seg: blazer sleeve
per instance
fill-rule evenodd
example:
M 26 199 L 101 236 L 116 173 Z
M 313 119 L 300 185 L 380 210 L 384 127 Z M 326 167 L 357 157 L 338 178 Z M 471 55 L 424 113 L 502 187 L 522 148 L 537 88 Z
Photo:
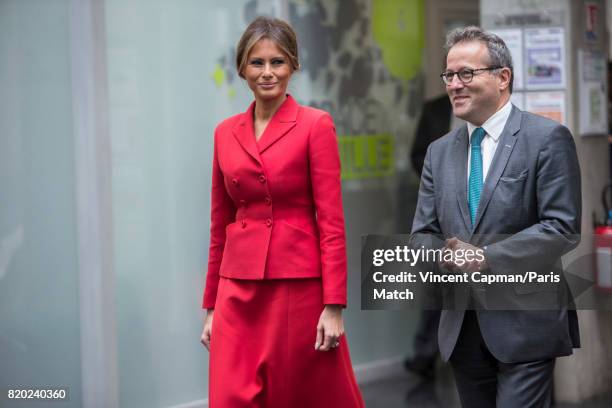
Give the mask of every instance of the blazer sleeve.
M 335 128 L 331 116 L 325 113 L 314 122 L 309 137 L 309 154 L 310 174 L 319 235 L 322 270 L 323 304 L 333 304 L 346 305 L 346 291 L 347 269 L 345 230 L 341 192 L 341 168 Z
M 213 309 L 215 305 L 219 280 L 219 271 L 221 264 L 226 238 L 226 226 L 235 220 L 236 208 L 224 185 L 224 177 L 219 164 L 218 155 L 218 136 L 216 131 L 215 134 L 212 174 L 211 209 L 210 244 L 209 250 L 208 265 L 205 288 L 203 298 L 202 307 L 206 309 Z
M 437 215 L 436 200 L 436 194 L 434 186 L 434 179 L 432 161 L 432 155 L 433 145 L 430 144 L 427 149 L 422 170 L 419 190 L 415 216 L 414 215 L 410 241 L 410 246 L 416 249 L 422 246 L 428 249 L 440 249 L 444 247 L 444 240 Z

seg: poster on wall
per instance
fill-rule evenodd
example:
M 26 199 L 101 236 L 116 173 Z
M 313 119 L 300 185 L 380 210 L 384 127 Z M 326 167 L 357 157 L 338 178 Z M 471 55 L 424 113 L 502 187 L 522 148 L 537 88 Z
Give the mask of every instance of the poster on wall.
M 524 88 L 524 84 L 523 43 L 523 34 L 521 29 L 498 29 L 491 31 L 503 39 L 511 53 L 513 64 L 514 75 L 513 90 L 520 90 Z
M 608 130 L 608 124 L 606 96 L 606 60 L 603 53 L 594 51 L 578 50 L 579 101 L 579 132 L 582 136 L 607 134 Z
M 546 92 L 529 92 L 525 94 L 525 110 L 532 113 L 551 119 L 565 125 L 566 123 L 566 117 L 565 94 L 563 91 L 548 91 Z
M 564 28 L 537 28 L 525 30 L 525 54 L 526 76 L 526 88 L 530 90 L 551 89 L 558 89 L 566 86 L 564 32 Z

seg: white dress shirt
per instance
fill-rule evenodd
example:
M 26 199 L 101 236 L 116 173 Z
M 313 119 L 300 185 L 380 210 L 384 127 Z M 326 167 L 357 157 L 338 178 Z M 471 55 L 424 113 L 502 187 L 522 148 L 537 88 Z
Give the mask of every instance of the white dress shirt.
M 498 145 L 499 139 L 508 119 L 512 109 L 512 104 L 509 100 L 505 105 L 485 121 L 481 127 L 485 130 L 486 134 L 481 144 L 481 154 L 483 162 L 483 183 L 484 183 L 493 158 Z M 471 148 L 468 146 L 467 174 L 468 184 L 471 165 Z M 468 122 L 467 124 L 470 143 L 474 130 L 478 127 Z

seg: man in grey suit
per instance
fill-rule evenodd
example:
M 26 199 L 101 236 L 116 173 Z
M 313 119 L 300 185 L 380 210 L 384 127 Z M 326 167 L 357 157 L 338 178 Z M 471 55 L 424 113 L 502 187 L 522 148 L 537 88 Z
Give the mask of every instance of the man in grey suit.
M 561 273 L 561 257 L 580 242 L 581 204 L 580 171 L 573 137 L 567 128 L 554 121 L 522 111 L 511 104 L 513 69 L 511 54 L 502 39 L 477 27 L 467 27 L 452 31 L 447 38 L 447 66 L 441 76 L 452 104 L 454 115 L 466 121 L 466 125 L 450 132 L 430 145 L 425 158 L 411 240 L 413 246 L 451 250 L 468 249 L 483 251 L 484 258 L 462 263 L 445 261 L 438 272 L 476 272 L 501 275 L 531 271 Z M 441 357 L 452 365 L 463 407 L 546 407 L 551 405 L 552 376 L 555 358 L 571 354 L 574 347 L 580 347 L 576 311 L 567 309 L 569 294 L 565 280 L 557 285 L 546 284 L 506 286 L 499 293 L 490 293 L 488 288 L 460 287 L 453 291 L 444 290 L 445 305 L 441 315 L 438 334 Z M 504 298 L 508 310 L 490 310 L 486 304 Z M 451 294 L 453 306 L 447 306 Z

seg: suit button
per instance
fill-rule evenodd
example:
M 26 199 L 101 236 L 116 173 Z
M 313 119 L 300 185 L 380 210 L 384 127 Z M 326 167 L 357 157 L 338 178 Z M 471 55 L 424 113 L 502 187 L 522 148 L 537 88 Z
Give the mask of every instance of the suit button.
M 246 228 L 246 222 L 243 218 L 241 221 L 241 224 L 242 228 Z
M 262 174 L 259 176 L 259 180 L 262 184 L 266 182 L 266 178 L 264 174 Z
M 266 225 L 269 227 L 273 226 L 272 225 L 272 219 L 270 218 L 269 217 L 266 221 Z
M 232 180 L 232 184 L 235 186 L 238 186 L 239 183 L 237 178 L 233 178 Z
M 247 202 L 245 202 L 247 201 L 243 199 L 239 201 L 240 205 L 244 207 L 245 207 Z
M 266 196 L 264 200 L 265 204 L 269 206 L 271 205 L 271 198 L 267 196 Z

